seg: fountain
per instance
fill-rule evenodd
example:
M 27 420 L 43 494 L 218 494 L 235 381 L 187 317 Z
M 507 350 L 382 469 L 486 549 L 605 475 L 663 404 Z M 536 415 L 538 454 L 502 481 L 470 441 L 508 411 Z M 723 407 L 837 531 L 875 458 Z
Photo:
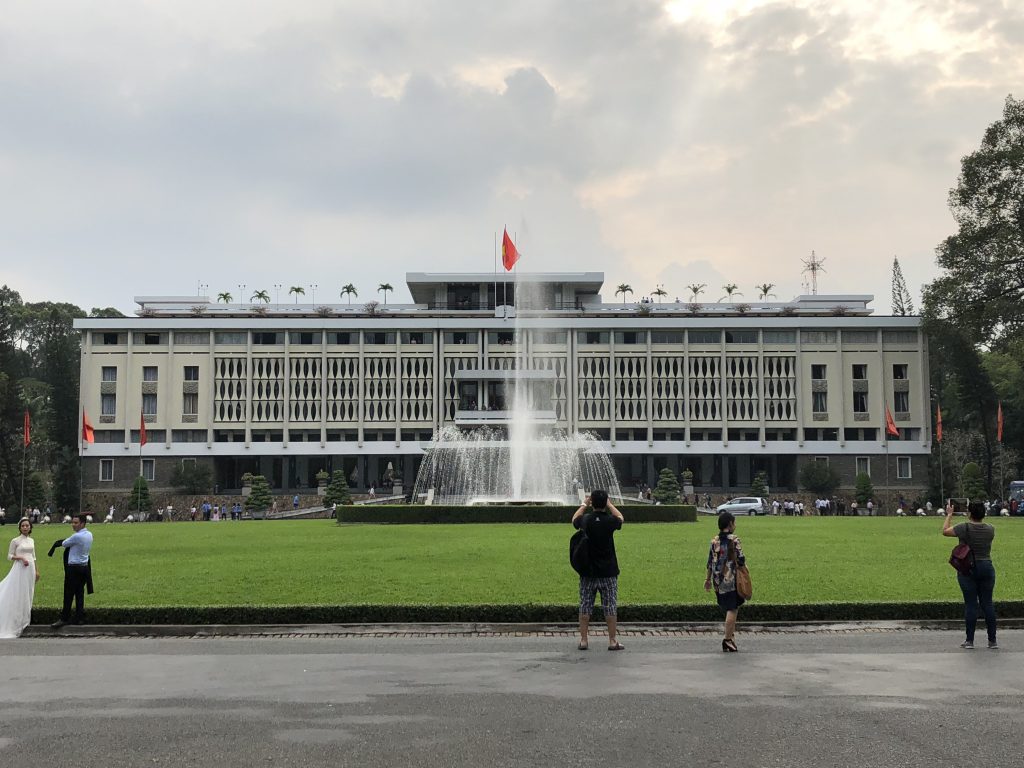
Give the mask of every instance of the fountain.
M 518 310 L 514 318 L 518 351 L 512 379 L 512 409 L 507 429 L 484 427 L 468 430 L 448 425 L 434 437 L 421 464 L 412 499 L 451 505 L 497 504 L 506 505 L 541 504 L 579 504 L 590 489 L 607 489 L 611 497 L 620 497 L 620 491 L 611 462 L 601 443 L 590 434 L 567 434 L 537 421 L 535 408 L 538 397 L 528 373 L 530 367 Z M 541 305 L 527 287 L 537 284 L 517 280 L 515 286 L 516 305 L 519 309 Z

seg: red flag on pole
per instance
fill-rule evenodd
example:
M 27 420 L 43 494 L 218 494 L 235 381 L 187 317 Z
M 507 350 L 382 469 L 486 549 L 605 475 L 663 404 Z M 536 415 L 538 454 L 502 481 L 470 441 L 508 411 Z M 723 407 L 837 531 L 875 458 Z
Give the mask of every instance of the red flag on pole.
M 31 442 L 31 424 L 29 411 L 26 409 L 24 413 L 24 423 L 23 436 L 24 446 L 27 447 Z
M 886 406 L 886 420 L 885 431 L 887 436 L 900 437 L 900 432 L 894 421 L 893 417 L 887 405 Z
M 503 233 L 502 248 L 502 262 L 506 271 L 511 271 L 516 263 L 519 259 L 519 254 L 514 244 L 508 234 L 506 228 Z
M 940 404 L 937 404 L 936 435 L 936 439 L 940 444 L 943 439 L 943 430 L 941 408 Z
M 144 415 L 140 410 L 140 429 L 139 433 L 140 437 L 140 447 L 147 444 L 147 437 L 145 421 Z
M 1002 442 L 1003 436 L 1003 414 L 1000 400 L 998 404 L 997 417 L 997 442 Z
M 83 409 L 82 424 L 82 438 L 85 443 L 95 443 L 94 429 L 87 417 L 87 413 Z

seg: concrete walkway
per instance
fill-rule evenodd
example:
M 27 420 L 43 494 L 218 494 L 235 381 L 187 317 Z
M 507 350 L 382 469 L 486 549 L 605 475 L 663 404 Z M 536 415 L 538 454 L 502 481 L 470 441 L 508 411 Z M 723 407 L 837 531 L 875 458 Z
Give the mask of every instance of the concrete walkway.
M 889 626 L 739 633 L 740 654 L 721 654 L 718 635 L 686 628 L 667 635 L 633 633 L 622 638 L 627 650 L 610 654 L 596 635 L 588 652 L 578 651 L 568 629 L 537 630 L 522 638 L 506 633 L 472 635 L 352 632 L 343 636 L 317 637 L 314 630 L 296 637 L 40 638 L 0 641 L 0 765 L 151 766 L 473 766 L 801 766 L 932 767 L 952 760 L 995 766 L 1019 766 L 1024 709 L 1024 630 L 1001 630 L 1001 650 L 960 651 L 961 632 Z

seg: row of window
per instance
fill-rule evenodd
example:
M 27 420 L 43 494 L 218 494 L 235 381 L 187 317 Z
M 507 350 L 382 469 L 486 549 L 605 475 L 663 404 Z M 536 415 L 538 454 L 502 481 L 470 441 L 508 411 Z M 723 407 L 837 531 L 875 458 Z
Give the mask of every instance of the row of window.
M 828 392 L 812 392 L 812 414 L 828 414 Z M 852 392 L 852 411 L 856 414 L 865 414 L 869 413 L 867 392 Z M 910 409 L 909 392 L 893 392 L 893 412 L 898 413 L 909 413 Z
M 159 379 L 159 370 L 157 366 L 143 366 L 142 373 L 142 381 L 147 382 L 157 382 Z M 117 382 L 117 366 L 103 366 L 101 369 L 101 382 Z M 183 366 L 183 381 L 199 381 L 199 366 Z
M 892 368 L 893 372 L 892 376 L 893 380 L 908 380 L 909 376 L 909 368 L 908 364 L 893 364 Z M 867 380 L 868 376 L 868 364 L 852 364 L 852 379 L 857 380 Z M 827 364 L 811 364 L 811 376 L 812 380 L 825 380 L 827 377 Z
M 652 344 L 683 344 L 688 333 L 689 344 L 721 344 L 723 339 L 728 344 L 757 344 L 759 332 L 764 344 L 795 344 L 798 332 L 794 330 L 744 330 L 693 329 L 689 330 L 614 331 L 615 344 L 647 344 L 648 332 Z M 433 340 L 433 331 L 404 331 L 385 330 L 381 331 L 327 331 L 327 343 L 333 345 L 358 345 L 361 332 L 364 344 L 391 345 L 400 337 L 402 344 L 430 344 Z M 799 330 L 800 340 L 808 344 L 836 344 L 837 330 Z M 320 345 L 323 340 L 323 331 L 292 331 L 287 334 L 291 345 Z M 209 332 L 173 332 L 174 345 L 209 345 Z M 872 330 L 843 330 L 842 337 L 845 343 L 875 344 L 878 340 L 877 332 Z M 248 331 L 214 332 L 214 342 L 219 345 L 247 345 L 249 338 Z M 251 331 L 252 345 L 282 345 L 285 337 L 284 331 Z M 167 332 L 135 332 L 132 343 L 139 345 L 166 345 L 171 334 Z M 532 331 L 533 342 L 539 344 L 566 344 L 567 331 Z M 612 331 L 577 331 L 578 344 L 608 344 Z M 477 344 L 478 333 L 474 331 L 444 332 L 444 344 Z M 93 342 L 100 345 L 124 345 L 127 341 L 127 332 L 95 332 Z M 882 330 L 882 341 L 888 343 L 917 343 L 917 332 Z M 512 331 L 488 331 L 488 342 L 503 343 L 502 339 L 514 340 Z

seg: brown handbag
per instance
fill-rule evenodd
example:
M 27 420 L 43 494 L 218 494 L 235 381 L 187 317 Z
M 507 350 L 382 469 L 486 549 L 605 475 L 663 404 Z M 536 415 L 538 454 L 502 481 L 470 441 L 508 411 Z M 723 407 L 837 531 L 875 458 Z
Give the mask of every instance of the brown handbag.
M 735 547 L 730 540 L 729 545 L 735 580 L 736 591 L 739 597 L 748 600 L 752 598 L 752 584 L 750 574 L 748 568 L 744 565 L 739 565 Z

